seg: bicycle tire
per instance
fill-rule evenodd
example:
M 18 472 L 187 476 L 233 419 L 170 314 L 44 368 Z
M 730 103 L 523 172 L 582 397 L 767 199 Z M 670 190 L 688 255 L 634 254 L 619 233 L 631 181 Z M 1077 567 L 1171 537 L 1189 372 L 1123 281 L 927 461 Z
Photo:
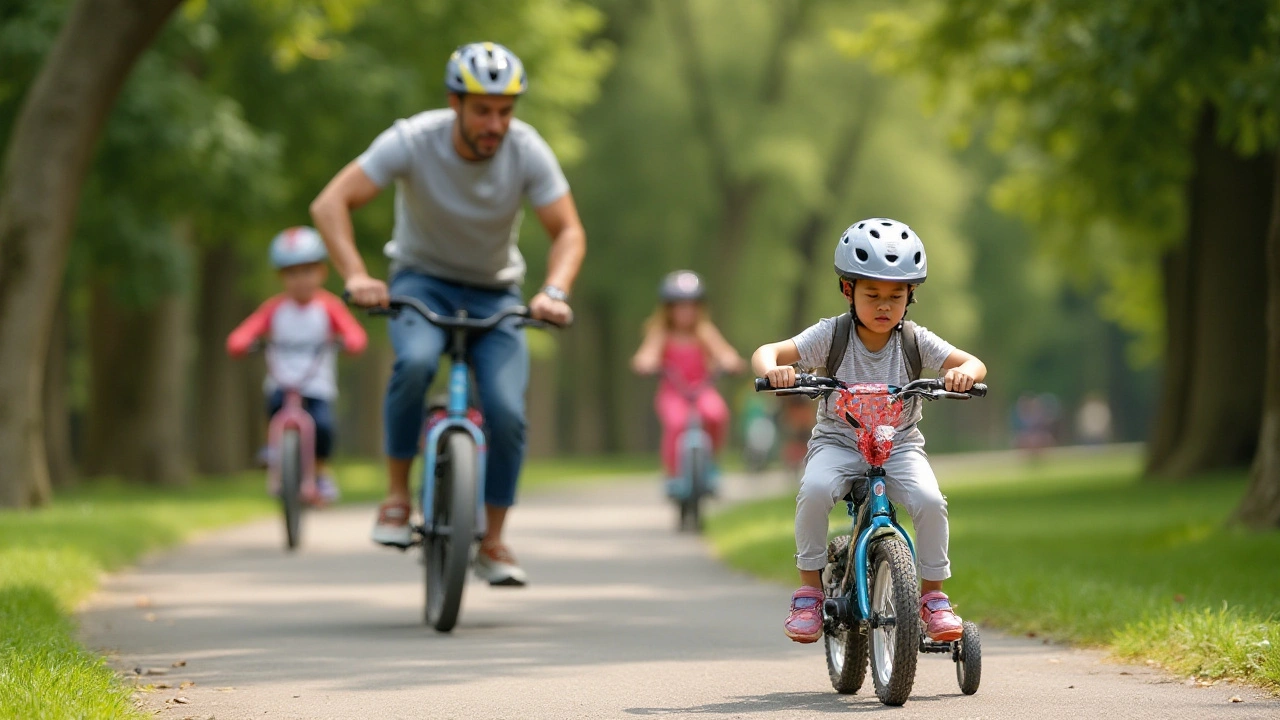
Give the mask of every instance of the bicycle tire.
M 842 694 L 855 694 L 864 683 L 869 660 L 869 638 L 864 625 L 858 624 L 852 627 L 838 629 L 834 628 L 824 633 L 824 645 L 829 676 L 833 689 Z M 852 594 L 844 584 L 849 557 L 850 535 L 836 537 L 829 546 L 828 555 L 832 559 L 825 568 L 823 579 L 826 596 L 834 598 Z M 852 586 L 852 576 L 847 579 Z
M 449 632 L 455 627 L 460 611 L 472 546 L 476 537 L 477 507 L 477 448 L 474 440 L 469 433 L 458 431 L 445 434 L 441 443 L 434 497 L 423 506 L 432 512 L 433 527 L 422 543 L 424 556 L 425 622 L 440 632 Z
M 963 621 L 963 634 L 960 643 L 959 656 L 956 661 L 956 669 L 958 684 L 963 694 L 972 695 L 976 693 L 979 687 L 981 679 L 981 642 L 977 625 L 970 621 Z
M 286 533 L 286 546 L 288 550 L 296 550 L 301 541 L 302 487 L 301 469 L 302 463 L 299 431 L 291 429 L 283 432 L 281 438 L 279 475 L 280 483 L 280 496 Z
M 870 665 L 877 696 L 885 705 L 902 706 L 909 697 L 914 682 L 921 635 L 919 619 L 919 592 L 913 557 L 906 544 L 895 535 L 876 541 L 871 552 L 871 609 L 873 613 L 890 614 L 894 620 L 894 625 L 874 628 L 870 631 L 871 639 Z
M 690 455 L 690 482 L 688 502 L 689 506 L 688 517 L 688 530 L 692 532 L 701 532 L 703 528 L 702 509 L 702 499 L 706 491 L 706 473 L 708 465 L 704 450 L 696 447 Z

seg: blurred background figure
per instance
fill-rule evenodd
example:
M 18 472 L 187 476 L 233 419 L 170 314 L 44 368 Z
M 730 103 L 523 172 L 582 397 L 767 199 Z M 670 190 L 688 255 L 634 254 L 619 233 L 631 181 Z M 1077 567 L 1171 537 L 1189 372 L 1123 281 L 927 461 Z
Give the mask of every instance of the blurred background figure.
M 1081 444 L 1094 445 L 1107 443 L 1112 440 L 1112 417 L 1110 407 L 1104 399 L 1096 393 L 1089 393 L 1079 407 L 1075 417 L 1075 430 L 1076 438 Z
M 727 436 L 729 417 L 728 405 L 712 383 L 719 372 L 740 373 L 745 367 L 745 361 L 726 340 L 712 321 L 705 303 L 705 286 L 700 276 L 688 269 L 670 272 L 664 279 L 659 290 L 660 305 L 645 323 L 643 341 L 632 359 L 632 368 L 639 375 L 661 375 L 654 406 L 662 425 L 661 455 L 668 484 L 668 494 L 677 498 L 682 490 L 674 481 L 681 476 L 678 442 L 693 413 L 700 415 L 702 428 L 710 435 L 716 452 L 722 448 Z
M 1056 430 L 1060 407 L 1055 396 L 1050 393 L 1035 394 L 1025 393 L 1018 398 L 1013 410 L 1012 419 L 1015 447 L 1025 451 L 1032 457 L 1038 457 L 1043 450 L 1056 444 Z

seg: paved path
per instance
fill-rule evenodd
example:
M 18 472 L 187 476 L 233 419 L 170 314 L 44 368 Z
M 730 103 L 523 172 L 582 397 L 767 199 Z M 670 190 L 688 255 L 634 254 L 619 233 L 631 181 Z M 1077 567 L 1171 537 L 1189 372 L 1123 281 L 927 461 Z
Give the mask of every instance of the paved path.
M 939 656 L 922 656 L 913 697 L 902 710 L 885 709 L 866 688 L 857 696 L 837 696 L 828 684 L 821 646 L 797 646 L 780 631 L 790 588 L 759 583 L 716 564 L 698 539 L 672 532 L 672 515 L 651 484 L 628 484 L 529 498 L 515 515 L 510 538 L 534 580 L 527 590 L 497 589 L 469 583 L 461 625 L 452 635 L 440 635 L 422 626 L 420 570 L 414 555 L 376 549 L 365 537 L 372 514 L 368 508 L 339 509 L 308 517 L 304 549 L 294 556 L 284 554 L 277 521 L 219 532 L 109 579 L 81 615 L 86 642 L 110 652 L 120 669 L 168 670 L 137 682 L 172 686 L 139 695 L 162 718 L 644 718 L 810 718 L 843 713 L 891 713 L 898 718 L 1280 718 L 1280 703 L 1242 686 L 1191 688 L 1147 668 L 1109 664 L 1099 654 L 985 633 L 983 686 L 973 698 L 958 694 L 952 662 Z

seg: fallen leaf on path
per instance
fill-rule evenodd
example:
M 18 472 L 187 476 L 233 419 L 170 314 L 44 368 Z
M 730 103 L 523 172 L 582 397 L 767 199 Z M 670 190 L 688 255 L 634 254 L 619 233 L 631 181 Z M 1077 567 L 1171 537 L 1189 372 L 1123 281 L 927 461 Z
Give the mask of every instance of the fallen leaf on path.
M 218 687 L 214 688 L 215 691 L 220 692 L 230 692 L 235 690 L 237 688 L 230 686 L 224 687 Z
M 1127 676 L 1128 675 L 1132 675 L 1132 673 L 1127 671 L 1122 671 L 1118 674 Z
M 163 682 L 159 682 L 146 686 L 153 689 L 169 689 L 172 687 L 169 683 Z
M 172 667 L 176 668 L 181 667 L 185 667 L 187 663 L 185 660 L 178 660 L 172 663 Z
M 301 695 L 293 695 L 292 697 L 296 699 L 301 697 Z
M 1074 689 L 1075 687 L 1074 685 L 1071 685 L 1067 686 L 1067 689 Z
M 179 686 L 179 690 L 184 690 L 197 684 L 193 681 L 187 681 L 183 681 Z
M 1237 696 L 1232 696 L 1227 702 L 1234 703 L 1242 703 L 1245 701 L 1241 697 Z
M 174 702 L 180 704 L 189 704 L 190 700 L 183 696 L 179 696 L 174 698 Z
M 169 670 L 166 668 L 162 668 L 155 667 L 151 668 L 148 668 L 140 674 L 144 674 L 150 676 L 159 676 L 168 674 Z

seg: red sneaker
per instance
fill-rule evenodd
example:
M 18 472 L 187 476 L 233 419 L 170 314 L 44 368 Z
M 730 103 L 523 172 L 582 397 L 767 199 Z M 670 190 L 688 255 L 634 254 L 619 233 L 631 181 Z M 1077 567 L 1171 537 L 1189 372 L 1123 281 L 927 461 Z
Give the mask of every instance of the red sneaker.
M 932 591 L 921 596 L 920 617 L 925 626 L 926 637 L 935 642 L 948 642 L 961 639 L 963 632 L 962 621 L 954 612 L 947 595 L 940 591 Z
M 785 634 L 794 641 L 801 643 L 813 643 L 822 637 L 823 629 L 822 606 L 825 598 L 822 590 L 808 586 L 802 586 L 792 596 L 790 613 L 784 625 Z

